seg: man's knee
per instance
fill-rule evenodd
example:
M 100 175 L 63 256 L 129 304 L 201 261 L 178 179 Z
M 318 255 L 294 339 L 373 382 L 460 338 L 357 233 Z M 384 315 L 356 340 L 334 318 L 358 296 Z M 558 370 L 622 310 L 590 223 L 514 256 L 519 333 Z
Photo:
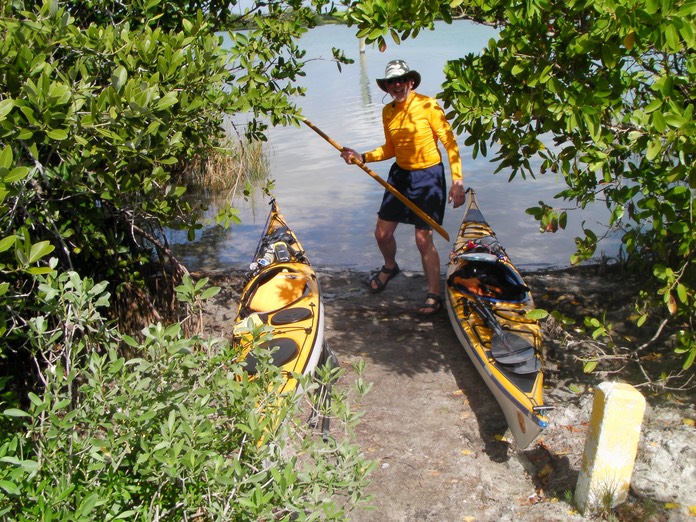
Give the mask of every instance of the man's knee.
M 428 250 L 434 247 L 433 237 L 432 230 L 428 230 L 416 229 L 415 237 L 416 245 L 420 251 Z
M 375 239 L 379 244 L 383 244 L 387 243 L 393 239 L 393 231 L 389 230 L 375 229 Z
M 392 240 L 394 236 L 394 232 L 396 227 L 390 224 L 379 222 L 375 228 L 374 236 L 378 243 L 382 244 L 388 242 Z

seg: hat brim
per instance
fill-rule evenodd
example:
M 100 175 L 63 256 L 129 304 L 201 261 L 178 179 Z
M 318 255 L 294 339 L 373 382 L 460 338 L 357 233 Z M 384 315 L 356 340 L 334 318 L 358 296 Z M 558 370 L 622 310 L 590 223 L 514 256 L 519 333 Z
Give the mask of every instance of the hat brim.
M 414 81 L 413 88 L 414 90 L 420 85 L 421 81 L 421 75 L 416 71 L 412 70 L 407 73 L 402 75 Z M 391 78 L 381 78 L 376 80 L 376 82 L 382 91 L 388 92 L 387 87 L 386 81 Z

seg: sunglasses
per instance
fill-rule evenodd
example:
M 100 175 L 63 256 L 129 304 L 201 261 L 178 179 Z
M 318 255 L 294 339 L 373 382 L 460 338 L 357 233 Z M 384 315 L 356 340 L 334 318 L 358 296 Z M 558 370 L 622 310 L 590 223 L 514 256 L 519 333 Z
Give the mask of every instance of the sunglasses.
M 392 85 L 398 83 L 405 83 L 409 81 L 409 78 L 406 76 L 399 76 L 401 77 L 391 78 L 384 81 L 388 85 Z

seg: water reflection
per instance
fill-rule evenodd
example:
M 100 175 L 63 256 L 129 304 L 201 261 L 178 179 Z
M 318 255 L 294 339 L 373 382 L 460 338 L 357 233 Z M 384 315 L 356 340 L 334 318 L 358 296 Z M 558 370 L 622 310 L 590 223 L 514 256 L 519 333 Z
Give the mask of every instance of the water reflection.
M 340 144 L 364 152 L 384 142 L 380 109 L 388 100 L 377 87 L 375 79 L 382 76 L 387 62 L 401 57 L 423 76 L 418 92 L 434 97 L 444 81 L 443 68 L 447 60 L 478 52 L 497 34 L 493 29 L 461 21 L 449 25 L 438 23 L 435 31 L 421 33 L 416 40 L 390 46 L 384 53 L 369 45 L 362 54 L 352 30 L 342 26 L 323 26 L 309 32 L 301 41 L 310 56 L 328 58 L 309 62 L 302 83 L 307 89 L 307 96 L 297 101 L 308 119 Z M 381 266 L 382 260 L 372 235 L 383 188 L 359 168 L 345 164 L 335 149 L 306 126 L 270 129 L 267 150 L 269 156 L 270 176 L 276 180 L 275 196 L 282 212 L 306 249 L 308 258 L 317 266 L 372 270 Z M 544 199 L 548 204 L 564 184 L 553 177 L 541 176 L 535 180 L 515 180 L 508 184 L 509 171 L 493 175 L 496 166 L 485 158 L 472 158 L 471 148 L 464 145 L 465 136 L 458 136 L 463 165 L 465 186 L 475 188 L 481 209 L 515 263 L 523 269 L 547 266 L 566 266 L 574 247 L 573 237 L 580 234 L 582 220 L 606 222 L 607 212 L 600 206 L 571 216 L 566 231 L 555 234 L 540 234 L 538 224 L 524 210 Z M 232 202 L 239 207 L 242 223 L 225 231 L 205 229 L 191 242 L 173 233 L 170 238 L 176 252 L 191 269 L 221 269 L 248 265 L 266 219 L 266 205 L 251 206 L 240 197 Z M 397 229 L 398 261 L 403 269 L 421 271 L 420 257 L 414 244 L 412 227 L 401 226 Z M 443 226 L 453 238 L 463 217 L 463 208 L 454 210 L 448 205 Z M 330 59 L 332 47 L 341 47 L 356 62 L 339 70 Z M 386 179 L 391 161 L 369 164 L 371 169 Z M 450 245 L 437 235 L 436 242 L 444 264 Z
M 372 96 L 371 94 L 372 84 L 370 83 L 370 79 L 367 72 L 367 58 L 365 52 L 359 53 L 360 67 L 361 90 L 364 107 L 368 107 L 372 105 Z

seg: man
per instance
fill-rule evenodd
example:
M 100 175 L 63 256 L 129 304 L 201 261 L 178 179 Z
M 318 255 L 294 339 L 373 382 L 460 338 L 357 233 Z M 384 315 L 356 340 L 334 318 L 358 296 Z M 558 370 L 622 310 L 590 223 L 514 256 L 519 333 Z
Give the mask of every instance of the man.
M 346 147 L 340 154 L 347 163 L 359 161 L 366 163 L 396 158 L 389 172 L 388 183 L 441 225 L 444 217 L 446 184 L 444 169 L 437 141 L 442 143 L 447 153 L 452 180 L 448 200 L 456 208 L 465 203 L 461 163 L 458 146 L 444 112 L 434 99 L 414 92 L 421 80 L 421 75 L 402 60 L 393 60 L 387 64 L 384 77 L 377 80 L 377 85 L 394 99 L 383 107 L 382 116 L 385 138 L 383 145 L 363 154 Z M 415 241 L 420 254 L 428 288 L 425 300 L 418 313 L 429 315 L 439 312 L 443 306 L 440 292 L 440 257 L 434 244 L 432 228 L 390 192 L 385 190 L 375 230 L 375 238 L 384 259 L 382 269 L 368 282 L 371 293 L 381 292 L 400 271 L 396 258 L 397 247 L 394 234 L 399 223 L 415 225 Z

